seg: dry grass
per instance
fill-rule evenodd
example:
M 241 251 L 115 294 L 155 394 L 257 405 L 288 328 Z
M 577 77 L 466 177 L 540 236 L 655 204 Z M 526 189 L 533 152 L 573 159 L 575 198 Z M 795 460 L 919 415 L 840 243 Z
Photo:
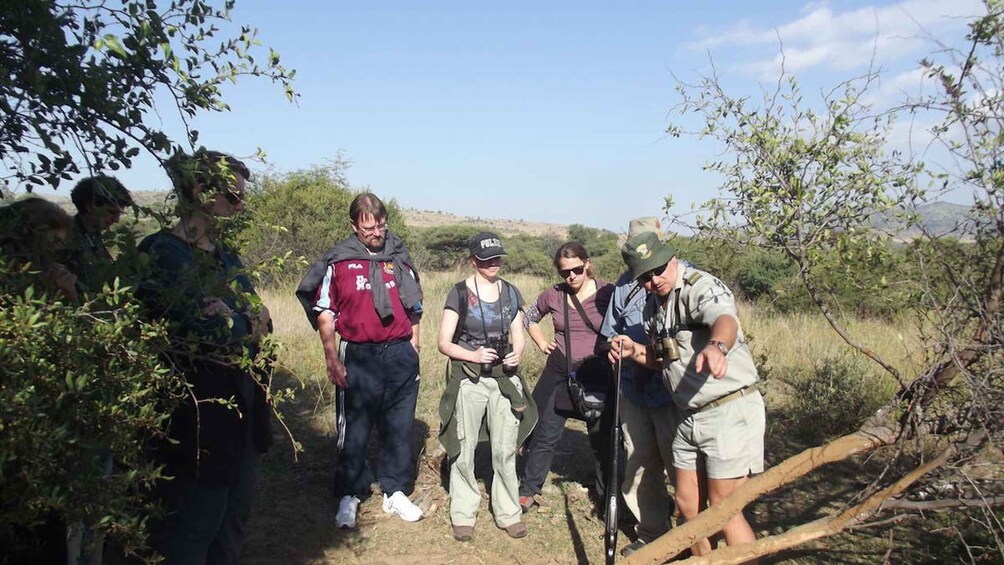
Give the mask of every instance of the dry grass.
M 289 289 L 261 293 L 271 312 L 285 347 L 279 361 L 284 374 L 277 379 L 298 389 L 297 398 L 280 408 L 304 450 L 295 463 L 290 445 L 279 443 L 266 458 L 262 486 L 244 559 L 250 563 L 566 563 L 601 562 L 603 558 L 603 524 L 594 516 L 583 485 L 591 475 L 591 454 L 582 425 L 570 423 L 545 488 L 546 506 L 524 516 L 531 536 L 515 541 L 493 526 L 485 493 L 474 541 L 466 545 L 454 541 L 450 534 L 447 495 L 436 459 L 438 422 L 437 407 L 444 383 L 445 360 L 435 347 L 442 306 L 449 289 L 464 273 L 430 273 L 423 278 L 426 312 L 422 326 L 422 381 L 416 417 L 416 447 L 425 447 L 413 496 L 428 510 L 426 519 L 411 525 L 383 515 L 377 495 L 361 505 L 359 529 L 351 531 L 336 530 L 332 523 L 335 507 L 331 489 L 334 444 L 330 386 L 326 381 L 320 344 Z M 848 350 L 818 315 L 781 316 L 743 305 L 740 315 L 756 354 L 769 358 L 772 377 L 783 382 L 786 372 Z M 913 333 L 876 322 L 854 322 L 851 332 L 907 373 L 919 362 L 911 353 L 918 351 Z M 773 501 L 755 504 L 750 513 L 762 535 L 790 518 L 790 513 Z M 551 282 L 539 278 L 516 275 L 509 279 L 529 302 Z M 529 342 L 522 364 L 525 376 L 533 383 L 545 359 Z M 885 546 L 846 558 L 848 562 L 869 562 L 882 557 Z M 773 411 L 783 410 L 786 399 L 780 387 L 767 395 Z M 628 543 L 628 535 L 621 533 L 620 545 Z M 827 559 L 823 553 L 807 560 Z

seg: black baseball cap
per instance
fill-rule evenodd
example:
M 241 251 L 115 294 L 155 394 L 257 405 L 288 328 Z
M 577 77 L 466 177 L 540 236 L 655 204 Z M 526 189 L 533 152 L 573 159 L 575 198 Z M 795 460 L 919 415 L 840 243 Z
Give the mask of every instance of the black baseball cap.
M 507 255 L 502 246 L 500 238 L 497 234 L 490 232 L 480 232 L 471 238 L 468 243 L 468 247 L 471 255 L 475 258 L 482 261 Z

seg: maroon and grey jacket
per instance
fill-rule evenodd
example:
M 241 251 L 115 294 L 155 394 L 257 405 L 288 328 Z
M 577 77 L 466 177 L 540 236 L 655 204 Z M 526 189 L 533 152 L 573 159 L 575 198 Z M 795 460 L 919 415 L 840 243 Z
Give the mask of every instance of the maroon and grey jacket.
M 400 239 L 389 232 L 383 253 L 371 254 L 355 236 L 351 236 L 330 249 L 321 260 L 314 263 L 298 287 L 296 293 L 312 324 L 316 327 L 316 317 L 320 312 L 328 311 L 335 315 L 335 329 L 344 340 L 360 343 L 379 343 L 411 337 L 413 323 L 422 316 L 422 292 L 408 250 Z M 381 297 L 371 284 L 376 276 L 385 291 Z M 382 310 L 379 301 L 385 301 Z

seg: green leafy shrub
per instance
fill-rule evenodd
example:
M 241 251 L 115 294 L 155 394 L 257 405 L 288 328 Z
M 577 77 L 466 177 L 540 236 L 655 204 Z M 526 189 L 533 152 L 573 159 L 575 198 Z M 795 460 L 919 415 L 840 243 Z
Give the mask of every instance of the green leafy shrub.
M 895 391 L 895 383 L 879 374 L 862 358 L 841 356 L 827 358 L 808 368 L 789 368 L 787 373 L 778 370 L 779 378 L 789 387 L 789 401 L 783 410 L 782 417 L 788 421 L 791 433 L 812 444 L 851 432 L 879 408 L 887 403 Z
M 416 230 L 415 240 L 416 244 L 411 251 L 420 269 L 430 271 L 448 271 L 465 264 L 469 254 L 467 243 L 470 238 L 483 229 L 472 225 L 447 225 Z
M 248 210 L 253 219 L 244 225 L 237 236 L 237 241 L 246 265 L 272 265 L 277 267 L 263 273 L 269 282 L 299 279 L 306 267 L 282 260 L 303 258 L 308 262 L 314 260 L 335 243 L 351 234 L 348 211 L 351 202 L 358 192 L 349 186 L 345 173 L 348 165 L 343 161 L 334 161 L 328 164 L 282 174 L 261 176 L 249 191 Z M 410 244 L 410 234 L 396 199 L 384 200 L 388 213 L 387 221 L 390 230 Z
M 736 273 L 735 290 L 749 300 L 754 301 L 761 299 L 771 299 L 779 286 L 791 280 L 794 274 L 794 265 L 791 261 L 777 253 L 754 252 L 747 255 Z
M 151 509 L 142 494 L 160 476 L 159 468 L 147 458 L 146 442 L 160 435 L 181 384 L 159 360 L 157 352 L 164 342 L 163 327 L 142 322 L 128 289 L 114 286 L 82 305 L 67 304 L 45 295 L 37 295 L 32 287 L 22 285 L 31 273 L 0 267 L 0 390 L 0 544 L 10 555 L 26 549 L 29 543 L 22 535 L 50 516 L 59 516 L 69 524 L 80 522 L 99 524 L 98 528 L 118 538 L 126 547 L 137 548 L 144 543 L 143 527 Z M 110 475 L 103 468 L 109 456 L 115 465 Z

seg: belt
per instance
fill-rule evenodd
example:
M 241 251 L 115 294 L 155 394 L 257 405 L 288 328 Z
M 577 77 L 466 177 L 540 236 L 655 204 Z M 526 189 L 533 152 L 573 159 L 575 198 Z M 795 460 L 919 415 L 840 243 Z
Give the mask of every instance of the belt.
M 374 348 L 385 348 L 402 343 L 407 343 L 411 341 L 411 336 L 408 337 L 391 339 L 383 342 L 359 342 L 343 339 L 341 340 L 347 343 L 347 344 L 359 347 Z
M 694 414 L 715 408 L 742 397 L 759 391 L 755 384 L 751 384 L 713 400 L 695 409 L 689 409 L 686 411 L 690 414 Z

